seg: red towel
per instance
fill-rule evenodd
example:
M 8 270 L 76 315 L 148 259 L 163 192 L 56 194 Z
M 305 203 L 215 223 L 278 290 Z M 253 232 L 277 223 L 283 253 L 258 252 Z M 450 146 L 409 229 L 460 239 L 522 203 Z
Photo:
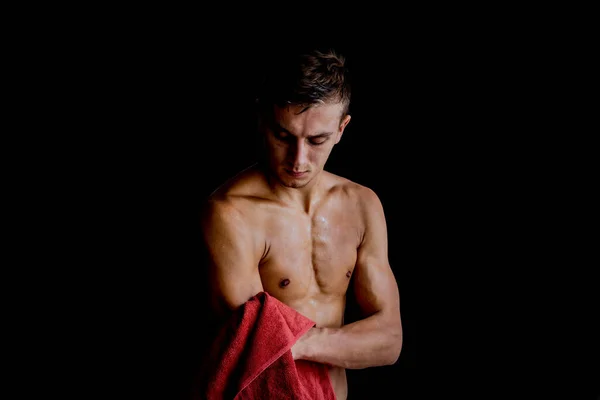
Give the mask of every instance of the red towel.
M 301 360 L 293 361 L 291 346 L 316 323 L 265 292 L 260 292 L 236 310 L 227 324 L 220 332 L 212 346 L 196 398 L 205 400 L 228 399 L 243 400 L 247 399 L 260 400 L 274 399 L 297 400 L 336 400 L 326 365 Z

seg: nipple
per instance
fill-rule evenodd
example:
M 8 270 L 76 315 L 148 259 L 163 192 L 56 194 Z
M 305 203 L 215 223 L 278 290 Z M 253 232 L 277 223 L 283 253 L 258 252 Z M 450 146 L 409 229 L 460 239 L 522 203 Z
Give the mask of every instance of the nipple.
M 352 277 L 351 276 L 351 271 L 347 271 L 346 276 L 348 278 Z
M 290 280 L 286 278 L 286 279 L 281 280 L 279 284 L 280 287 L 282 288 L 287 286 L 288 284 L 289 286 Z

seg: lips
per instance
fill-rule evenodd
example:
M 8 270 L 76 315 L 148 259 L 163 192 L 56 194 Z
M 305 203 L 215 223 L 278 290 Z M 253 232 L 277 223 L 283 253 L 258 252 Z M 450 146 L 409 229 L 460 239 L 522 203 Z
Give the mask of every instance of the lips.
M 301 177 L 307 174 L 308 172 L 309 171 L 298 172 L 294 172 L 286 169 L 286 173 L 287 173 L 291 176 L 296 178 Z

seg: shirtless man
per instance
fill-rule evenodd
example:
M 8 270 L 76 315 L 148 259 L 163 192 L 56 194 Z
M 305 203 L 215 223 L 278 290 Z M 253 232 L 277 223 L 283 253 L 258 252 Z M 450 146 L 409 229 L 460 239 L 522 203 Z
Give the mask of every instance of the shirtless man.
M 347 399 L 346 368 L 355 369 L 393 364 L 398 359 L 402 344 L 402 331 L 397 283 L 389 264 L 386 221 L 380 199 L 371 189 L 324 170 L 324 166 L 335 144 L 339 142 L 349 121 L 350 88 L 343 56 L 332 52 L 314 52 L 288 65 L 283 59 L 266 82 L 257 102 L 259 113 L 259 130 L 264 141 L 265 158 L 236 175 L 211 194 L 203 215 L 203 232 L 210 259 L 214 307 L 223 310 L 234 310 L 260 291 L 265 291 L 317 323 L 292 346 L 292 357 L 327 364 L 336 399 Z M 346 296 L 350 283 L 364 319 L 344 325 Z

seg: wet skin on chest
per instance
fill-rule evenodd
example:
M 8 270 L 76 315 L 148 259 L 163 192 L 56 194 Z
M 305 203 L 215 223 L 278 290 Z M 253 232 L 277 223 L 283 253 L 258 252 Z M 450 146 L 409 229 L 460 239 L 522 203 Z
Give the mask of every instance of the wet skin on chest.
M 346 293 L 357 258 L 357 248 L 360 242 L 361 230 L 356 211 L 349 205 L 334 199 L 320 206 L 310 215 L 300 210 L 277 206 L 265 215 L 265 231 L 268 251 L 262 260 L 259 269 L 264 289 L 286 303 L 322 325 L 340 326 Z

